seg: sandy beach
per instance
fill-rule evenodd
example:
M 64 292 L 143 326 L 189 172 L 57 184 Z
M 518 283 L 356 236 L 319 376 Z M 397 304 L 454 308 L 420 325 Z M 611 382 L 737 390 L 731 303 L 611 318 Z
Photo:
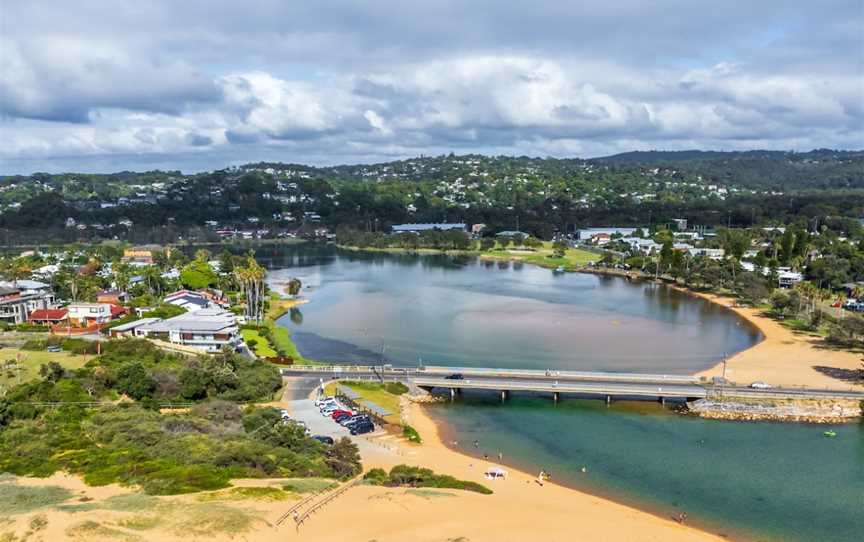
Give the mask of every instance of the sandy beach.
M 78 477 L 58 474 L 46 479 L 20 478 L 14 482 L 23 486 L 49 486 L 66 488 L 73 496 L 62 505 L 47 506 L 0 521 L 0 534 L 13 533 L 20 537 L 31 531 L 30 540 L 150 540 L 162 541 L 223 540 L 263 541 L 281 540 L 330 540 L 394 542 L 430 541 L 571 541 L 575 540 L 642 541 L 715 541 L 723 538 L 617 503 L 551 483 L 537 484 L 535 475 L 504 467 L 508 472 L 506 479 L 492 481 L 484 479 L 484 471 L 492 464 L 451 450 L 440 440 L 438 427 L 420 405 L 411 403 L 405 414 L 425 439 L 419 446 L 387 434 L 361 442 L 364 468 L 389 468 L 400 463 L 422 466 L 463 479 L 481 482 L 494 491 L 492 496 L 457 490 L 391 488 L 357 485 L 314 514 L 298 530 L 291 519 L 277 527 L 276 521 L 297 500 L 281 500 L 234 498 L 229 490 L 171 497 L 148 497 L 132 489 L 118 486 L 89 487 Z M 235 487 L 276 487 L 285 481 L 246 479 L 233 481 Z M 34 521 L 45 522 L 42 528 L 33 532 Z
M 755 381 L 763 381 L 775 386 L 823 388 L 845 390 L 862 388 L 861 384 L 829 376 L 830 369 L 846 372 L 860 370 L 863 356 L 857 353 L 826 348 L 819 337 L 794 331 L 763 315 L 761 309 L 737 306 L 734 299 L 712 294 L 696 293 L 681 288 L 680 290 L 721 305 L 735 312 L 760 330 L 765 338 L 760 343 L 729 358 L 726 369 L 727 380 L 747 385 Z M 707 370 L 697 373 L 697 376 L 723 376 L 723 366 L 722 362 Z

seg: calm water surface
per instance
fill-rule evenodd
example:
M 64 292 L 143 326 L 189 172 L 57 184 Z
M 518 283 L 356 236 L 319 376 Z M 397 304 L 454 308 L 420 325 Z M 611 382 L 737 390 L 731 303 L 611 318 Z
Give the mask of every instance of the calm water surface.
M 555 276 L 548 269 L 488 266 L 471 259 L 346 254 L 318 247 L 269 247 L 257 253 L 271 268 L 274 282 L 300 276 L 310 303 L 283 319 L 304 355 L 324 360 L 379 361 L 382 355 L 393 363 L 473 366 L 593 369 L 685 373 L 709 367 L 719 359 L 756 343 L 761 336 L 731 312 L 666 288 L 578 274 Z M 837 438 L 822 437 L 825 427 L 790 424 L 722 422 L 680 417 L 652 403 L 614 403 L 609 409 L 600 401 L 568 399 L 556 407 L 548 397 L 516 395 L 504 406 L 491 394 L 468 394 L 456 403 L 432 406 L 430 412 L 446 424 L 448 435 L 466 453 L 504 454 L 504 462 L 531 472 L 548 469 L 557 481 L 632 504 L 666 516 L 686 510 L 691 522 L 736 538 L 759 540 L 828 541 L 860 541 L 864 532 L 864 429 L 859 424 L 836 427 Z
M 293 261 L 275 263 L 298 265 L 270 274 L 273 282 L 297 275 L 305 285 L 304 294 L 311 302 L 279 321 L 291 329 L 300 352 L 313 359 L 364 362 L 386 360 L 397 364 L 537 368 L 586 369 L 675 373 L 687 373 L 710 367 L 727 355 L 748 347 L 760 340 L 760 333 L 728 310 L 665 287 L 651 284 L 633 284 L 621 279 L 582 274 L 557 275 L 539 267 L 490 264 L 476 260 L 426 256 L 368 256 L 317 249 L 295 249 Z

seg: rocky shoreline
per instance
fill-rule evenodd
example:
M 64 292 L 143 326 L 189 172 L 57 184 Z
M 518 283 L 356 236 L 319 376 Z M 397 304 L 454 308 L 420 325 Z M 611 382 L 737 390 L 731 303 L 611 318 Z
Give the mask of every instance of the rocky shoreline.
M 862 414 L 862 405 L 857 400 L 812 400 L 790 399 L 747 401 L 733 400 L 701 399 L 687 404 L 684 413 L 710 419 L 737 421 L 768 421 L 825 424 L 847 423 L 859 420 Z

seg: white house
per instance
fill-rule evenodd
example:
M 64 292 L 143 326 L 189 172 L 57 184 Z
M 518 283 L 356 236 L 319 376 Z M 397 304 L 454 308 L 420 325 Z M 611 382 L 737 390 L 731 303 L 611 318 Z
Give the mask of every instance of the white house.
M 156 339 L 199 349 L 206 352 L 217 352 L 227 346 L 234 349 L 241 343 L 239 328 L 234 314 L 219 308 L 209 308 L 187 313 L 171 318 L 147 323 L 134 328 L 134 336 Z
M 101 325 L 110 322 L 113 317 L 113 305 L 106 303 L 72 303 L 67 307 L 68 313 L 68 320 L 71 324 L 79 326 Z
M 723 259 L 725 254 L 725 250 L 721 248 L 693 248 L 689 250 L 690 255 L 694 257 L 701 256 L 710 259 L 715 260 L 719 260 Z
M 803 280 L 803 276 L 801 273 L 789 271 L 785 271 L 778 274 L 778 286 L 784 288 L 790 288 L 801 282 Z

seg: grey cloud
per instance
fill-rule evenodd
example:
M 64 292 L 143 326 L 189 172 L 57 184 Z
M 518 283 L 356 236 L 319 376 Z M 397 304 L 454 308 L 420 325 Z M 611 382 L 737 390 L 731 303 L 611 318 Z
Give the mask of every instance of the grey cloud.
M 710 4 L 681 0 L 650 3 L 639 0 L 569 2 L 538 0 L 529 4 L 494 0 L 415 2 L 388 0 L 254 0 L 134 1 L 26 2 L 0 0 L 0 168 L 17 171 L 50 163 L 98 167 L 117 162 L 125 170 L 153 161 L 221 168 L 226 160 L 285 159 L 323 163 L 387 158 L 448 150 L 583 155 L 636 148 L 738 148 L 756 144 L 770 148 L 855 147 L 864 139 L 864 20 L 859 1 L 732 0 Z

